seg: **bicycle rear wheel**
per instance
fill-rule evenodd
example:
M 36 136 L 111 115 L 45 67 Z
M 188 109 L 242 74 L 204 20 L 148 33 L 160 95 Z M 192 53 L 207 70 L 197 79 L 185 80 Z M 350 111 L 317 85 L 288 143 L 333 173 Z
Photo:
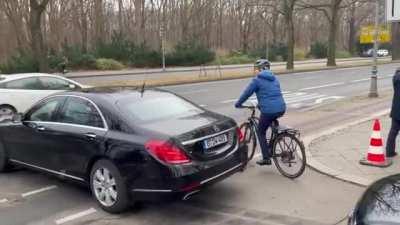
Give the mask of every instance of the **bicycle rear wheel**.
M 274 142 L 273 149 L 274 155 L 273 159 L 276 166 L 280 173 L 284 176 L 293 179 L 298 177 L 302 175 L 305 169 L 306 164 L 306 160 L 305 149 L 303 144 L 294 134 L 288 133 L 283 133 L 277 136 Z
M 240 126 L 240 129 L 242 133 L 244 136 L 244 141 L 248 147 L 247 162 L 249 162 L 254 156 L 257 144 L 257 142 L 255 134 L 251 127 L 250 123 L 246 122 Z

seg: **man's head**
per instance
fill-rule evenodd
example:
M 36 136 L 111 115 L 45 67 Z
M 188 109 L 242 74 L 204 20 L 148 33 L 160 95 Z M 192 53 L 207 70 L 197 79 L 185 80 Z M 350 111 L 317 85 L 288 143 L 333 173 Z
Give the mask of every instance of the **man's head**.
M 396 69 L 395 74 L 400 74 L 400 67 Z
M 264 70 L 270 70 L 270 62 L 268 60 L 264 59 L 260 59 L 256 61 L 254 65 L 254 69 L 256 73 L 260 72 Z

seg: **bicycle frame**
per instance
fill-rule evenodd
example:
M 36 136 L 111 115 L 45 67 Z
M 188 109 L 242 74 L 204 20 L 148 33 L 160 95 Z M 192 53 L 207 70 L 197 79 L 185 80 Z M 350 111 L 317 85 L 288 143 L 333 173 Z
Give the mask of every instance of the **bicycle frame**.
M 256 138 L 259 144 L 260 142 L 260 138 L 259 140 L 258 132 L 259 118 L 256 117 L 256 109 L 254 108 L 248 108 L 252 110 L 252 114 L 251 115 L 248 119 L 248 121 L 252 130 L 253 134 L 255 134 Z M 269 138 L 269 140 L 266 136 L 266 140 L 268 140 L 268 145 L 272 145 L 278 135 L 278 129 L 276 124 L 273 124 L 276 122 L 273 122 L 270 127 L 269 129 L 271 129 L 271 134 Z M 274 155 L 273 151 L 271 155 Z

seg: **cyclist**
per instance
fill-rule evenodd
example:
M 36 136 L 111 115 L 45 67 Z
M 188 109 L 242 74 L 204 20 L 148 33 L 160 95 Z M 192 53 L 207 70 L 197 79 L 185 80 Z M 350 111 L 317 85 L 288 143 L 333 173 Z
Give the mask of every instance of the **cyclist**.
M 259 59 L 254 65 L 256 76 L 246 88 L 235 105 L 236 108 L 240 108 L 245 101 L 254 93 L 256 94 L 259 108 L 261 112 L 258 130 L 258 135 L 263 158 L 256 163 L 259 165 L 271 165 L 270 152 L 270 147 L 266 139 L 266 132 L 273 121 L 283 116 L 286 110 L 286 105 L 281 90 L 279 81 L 270 70 L 270 62 L 265 59 Z

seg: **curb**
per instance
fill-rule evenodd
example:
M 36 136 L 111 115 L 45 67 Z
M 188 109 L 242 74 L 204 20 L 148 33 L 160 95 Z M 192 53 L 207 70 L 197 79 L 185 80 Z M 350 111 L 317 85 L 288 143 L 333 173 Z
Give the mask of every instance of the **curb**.
M 317 139 L 324 136 L 330 135 L 341 130 L 363 123 L 381 116 L 389 114 L 390 109 L 386 109 L 381 111 L 360 119 L 329 129 L 317 134 L 306 136 L 303 140 L 306 147 L 307 165 L 312 169 L 318 172 L 336 179 L 353 184 L 363 187 L 366 187 L 373 183 L 375 180 L 365 178 L 345 173 L 342 172 L 329 167 L 323 164 L 313 157 L 311 152 L 310 152 L 309 148 L 312 142 Z

